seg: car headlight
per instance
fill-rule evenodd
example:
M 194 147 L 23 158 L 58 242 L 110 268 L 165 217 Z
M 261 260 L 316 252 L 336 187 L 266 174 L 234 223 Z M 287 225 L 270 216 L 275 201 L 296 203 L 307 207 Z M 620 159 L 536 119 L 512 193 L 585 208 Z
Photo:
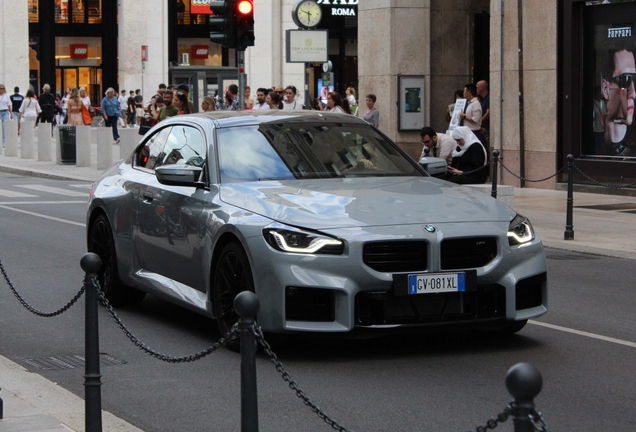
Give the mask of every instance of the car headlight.
M 523 216 L 517 214 L 515 218 L 510 222 L 509 227 L 507 234 L 510 246 L 520 245 L 527 243 L 531 241 L 535 238 L 533 229 L 531 224 L 528 219 Z
M 339 255 L 343 253 L 344 247 L 344 243 L 342 240 L 319 233 L 278 224 L 264 228 L 263 234 L 268 244 L 277 250 L 284 252 L 307 254 L 332 254 Z

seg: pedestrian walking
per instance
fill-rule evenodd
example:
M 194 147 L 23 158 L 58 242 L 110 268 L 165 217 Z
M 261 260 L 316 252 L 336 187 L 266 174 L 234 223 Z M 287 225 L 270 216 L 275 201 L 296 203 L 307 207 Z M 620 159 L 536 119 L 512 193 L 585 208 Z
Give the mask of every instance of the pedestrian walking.
M 24 100 L 24 96 L 20 95 L 19 92 L 19 87 L 15 87 L 14 90 L 14 94 L 10 96 L 10 99 L 12 103 L 11 115 L 11 119 L 15 121 L 18 121 L 19 117 L 19 110 L 23 100 Z
M 53 123 L 55 116 L 55 110 L 56 104 L 55 97 L 50 91 L 50 84 L 44 84 L 43 91 L 38 100 L 41 109 L 40 118 L 40 123 Z
M 295 86 L 290 85 L 286 87 L 285 92 L 285 100 L 283 103 L 283 110 L 303 110 L 303 105 L 296 100 L 297 90 Z
M 127 122 L 130 127 L 137 127 L 136 120 L 136 111 L 135 98 L 135 94 L 134 90 L 129 91 L 129 96 L 127 100 Z
M 38 116 L 41 112 L 40 106 L 36 98 L 33 90 L 29 89 L 27 92 L 25 97 L 20 108 L 20 118 L 22 122 L 29 121 L 33 121 L 35 126 Z
M 78 89 L 74 88 L 70 91 L 69 97 L 67 99 L 67 124 L 73 126 L 83 126 L 84 124 L 83 118 L 82 109 L 83 104 L 80 98 Z
M 123 128 L 127 126 L 127 101 L 126 90 L 121 90 L 120 94 L 118 98 L 118 101 L 120 105 L 120 116 L 122 120 L 123 124 Z
M 367 123 L 376 128 L 380 127 L 379 126 L 379 113 L 375 107 L 376 98 L 376 94 L 366 94 L 366 104 L 367 108 L 364 113 L 363 118 Z
M 101 105 L 102 110 L 102 114 L 105 120 L 105 125 L 108 127 L 112 127 L 113 140 L 119 143 L 120 139 L 117 126 L 120 111 L 119 102 L 115 96 L 115 90 L 111 87 L 106 90 L 105 96 L 102 100 Z
M 0 84 L 0 118 L 2 122 L 2 142 L 3 148 L 5 145 L 5 121 L 10 120 L 11 116 L 12 104 L 11 100 L 6 93 L 6 88 L 4 84 Z

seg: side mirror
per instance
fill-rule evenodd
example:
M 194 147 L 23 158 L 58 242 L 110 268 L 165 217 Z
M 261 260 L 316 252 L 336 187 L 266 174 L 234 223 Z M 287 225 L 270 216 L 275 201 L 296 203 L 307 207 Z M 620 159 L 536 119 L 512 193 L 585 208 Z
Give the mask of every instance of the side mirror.
M 155 170 L 155 175 L 159 183 L 174 186 L 179 186 L 194 187 L 198 188 L 203 186 L 203 184 L 200 180 L 203 168 L 184 164 L 179 164 L 177 165 L 168 165 L 157 167 Z
M 445 159 L 438 158 L 432 157 L 423 157 L 419 162 L 420 166 L 422 166 L 426 172 L 430 175 L 434 177 L 442 177 L 446 173 L 447 169 L 447 163 Z

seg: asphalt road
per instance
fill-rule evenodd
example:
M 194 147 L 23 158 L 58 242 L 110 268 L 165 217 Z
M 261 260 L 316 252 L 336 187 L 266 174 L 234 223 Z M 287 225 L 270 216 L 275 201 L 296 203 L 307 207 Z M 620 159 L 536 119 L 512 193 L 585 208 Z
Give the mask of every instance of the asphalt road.
M 633 359 L 636 352 L 636 333 L 633 261 L 547 249 L 550 292 L 550 312 L 529 325 L 517 335 L 506 339 L 479 333 L 433 332 L 416 336 L 397 336 L 368 340 L 320 340 L 304 338 L 275 339 L 274 349 L 292 377 L 321 408 L 347 428 L 358 431 L 466 431 L 484 424 L 510 401 L 503 380 L 509 367 L 519 362 L 530 362 L 542 372 L 545 386 L 535 402 L 553 431 L 636 431 L 636 376 Z M 102 408 L 147 431 L 239 431 L 240 427 L 240 356 L 224 349 L 194 363 L 171 364 L 158 361 L 136 348 L 112 321 L 104 308 L 100 308 L 100 349 L 124 364 L 102 367 Z M 0 173 L 0 259 L 19 293 L 36 309 L 54 311 L 69 301 L 81 287 L 83 274 L 78 262 L 85 251 L 84 218 L 89 185 L 76 182 L 44 180 Z M 40 358 L 84 353 L 84 299 L 56 318 L 39 318 L 22 307 L 4 282 L 0 282 L 0 354 L 83 397 L 83 368 L 41 370 L 36 367 Z M 163 353 L 178 356 L 195 354 L 220 338 L 213 321 L 149 296 L 137 307 L 116 310 L 127 327 L 147 345 Z M 257 357 L 260 431 L 323 431 L 332 430 L 295 396 L 263 353 Z M 512 420 L 496 430 L 512 430 Z

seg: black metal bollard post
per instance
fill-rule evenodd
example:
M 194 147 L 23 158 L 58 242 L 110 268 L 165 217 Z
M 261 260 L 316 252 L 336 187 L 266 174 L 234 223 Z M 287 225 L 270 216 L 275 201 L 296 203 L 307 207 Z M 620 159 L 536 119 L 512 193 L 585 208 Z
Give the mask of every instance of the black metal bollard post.
M 260 305 L 258 297 L 253 293 L 249 291 L 245 291 L 238 294 L 234 300 L 234 309 L 241 318 L 239 327 L 240 335 L 241 365 L 241 432 L 258 432 L 258 405 L 257 398 L 256 359 L 257 345 L 255 336 L 252 330 Z
M 494 150 L 492 154 L 493 155 L 492 166 L 491 179 L 492 183 L 491 196 L 496 199 L 497 199 L 497 169 L 498 169 L 497 165 L 499 161 L 498 156 L 499 158 L 499 152 L 498 150 Z
M 84 285 L 86 298 L 85 323 L 86 330 L 85 335 L 85 373 L 84 377 L 85 395 L 85 428 L 86 432 L 102 432 L 101 404 L 101 377 L 99 361 L 98 316 L 98 294 L 92 279 L 96 277 L 99 270 L 101 268 L 102 262 L 99 256 L 93 253 L 87 253 L 82 257 L 80 264 L 85 273 Z
M 0 420 L 3 419 L 3 401 L 1 397 L 0 400 Z M 1 387 L 0 389 L 1 391 Z
M 542 378 L 540 372 L 533 366 L 527 363 L 518 363 L 508 370 L 505 381 L 507 389 L 514 399 L 511 405 L 515 432 L 535 432 L 535 428 L 530 416 L 534 409 L 534 398 L 540 393 L 542 386 Z
M 567 156 L 568 178 L 567 200 L 566 219 L 566 225 L 564 235 L 564 240 L 574 240 L 573 221 L 573 161 L 574 157 L 571 153 Z

